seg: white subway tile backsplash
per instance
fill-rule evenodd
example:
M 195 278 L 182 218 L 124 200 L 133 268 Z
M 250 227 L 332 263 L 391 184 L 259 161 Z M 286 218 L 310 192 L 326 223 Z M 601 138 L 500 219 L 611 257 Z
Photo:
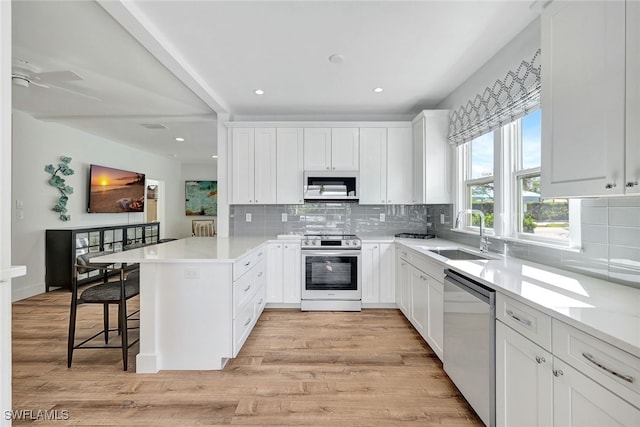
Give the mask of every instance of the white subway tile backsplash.
M 589 206 L 596 207 L 606 207 L 608 204 L 607 199 L 582 199 L 581 203 L 583 207 Z
M 640 227 L 640 208 L 632 207 L 609 207 L 609 226 L 625 226 Z
M 640 197 L 625 197 L 623 198 L 614 198 L 608 200 L 608 207 L 640 207 Z
M 604 207 L 584 206 L 584 203 L 581 210 L 582 222 L 584 224 L 599 224 L 606 225 L 608 216 L 608 208 Z
M 608 243 L 609 239 L 608 233 L 608 229 L 606 225 L 601 225 L 583 224 L 581 232 L 582 232 L 582 239 L 584 242 L 601 243 Z
M 622 246 L 640 248 L 640 227 L 615 227 L 613 226 L 608 228 L 609 236 L 609 244 L 615 246 Z

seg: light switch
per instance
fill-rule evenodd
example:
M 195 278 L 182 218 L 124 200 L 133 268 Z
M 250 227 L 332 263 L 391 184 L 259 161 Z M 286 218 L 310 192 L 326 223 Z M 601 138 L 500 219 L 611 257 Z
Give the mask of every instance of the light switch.
M 386 221 L 386 217 L 385 213 L 380 213 L 379 216 L 379 220 L 380 222 L 384 222 Z
M 245 221 L 247 222 L 251 222 L 252 220 L 252 214 L 250 213 L 246 213 L 245 216 Z
M 16 200 L 16 209 L 18 210 L 22 210 L 24 206 L 24 204 L 23 200 Z

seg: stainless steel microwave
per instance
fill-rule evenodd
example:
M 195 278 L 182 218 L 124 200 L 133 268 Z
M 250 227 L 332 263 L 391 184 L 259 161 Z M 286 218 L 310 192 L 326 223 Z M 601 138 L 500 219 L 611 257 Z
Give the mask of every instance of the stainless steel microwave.
M 305 201 L 330 201 L 357 202 L 359 198 L 359 171 L 332 171 L 304 171 L 304 197 Z

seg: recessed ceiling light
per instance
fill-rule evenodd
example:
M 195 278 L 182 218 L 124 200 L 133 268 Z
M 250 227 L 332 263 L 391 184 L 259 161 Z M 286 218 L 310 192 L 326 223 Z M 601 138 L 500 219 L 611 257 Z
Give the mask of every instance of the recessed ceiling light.
M 178 156 L 175 154 L 169 154 L 169 157 L 174 157 L 174 158 Z
M 377 87 L 378 88 L 374 88 L 373 91 L 375 93 L 379 93 L 383 92 L 383 88 Z
M 211 158 L 216 159 L 219 157 L 216 155 L 212 155 Z
M 263 95 L 264 93 L 265 92 L 261 89 L 255 89 L 254 92 L 256 95 Z
M 176 137 L 175 140 L 179 142 L 181 142 L 185 141 L 185 139 L 181 137 Z
M 329 60 L 331 63 L 338 64 L 343 62 L 345 58 L 344 55 L 340 54 L 333 54 L 329 56 Z

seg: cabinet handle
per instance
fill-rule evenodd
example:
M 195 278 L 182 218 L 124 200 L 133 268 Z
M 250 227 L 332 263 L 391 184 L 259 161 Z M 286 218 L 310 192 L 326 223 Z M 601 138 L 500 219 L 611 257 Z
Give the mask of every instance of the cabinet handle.
M 391 200 L 386 201 L 389 203 L 391 203 Z
M 541 364 L 546 362 L 546 359 L 542 356 L 536 356 L 535 359 L 538 364 Z
M 608 183 L 605 185 L 605 189 L 611 189 L 616 187 L 616 184 L 614 183 Z
M 381 199 L 381 203 L 384 203 L 386 201 L 382 200 Z
M 244 290 L 244 292 L 247 292 L 251 287 L 251 285 L 248 285 Z
M 333 169 L 331 170 L 335 170 L 335 166 L 331 168 Z
M 263 252 L 261 252 L 257 255 L 260 256 L 264 255 L 263 254 Z
M 263 301 L 263 299 L 262 297 L 258 303 L 258 305 L 262 305 Z
M 258 200 L 253 201 L 256 203 L 258 203 Z
M 596 361 L 594 357 L 589 353 L 582 352 L 582 356 L 585 358 L 590 362 L 607 372 L 627 382 L 632 383 L 633 383 L 633 377 L 629 375 L 626 375 L 620 374 L 607 367 Z
M 508 315 L 517 321 L 527 326 L 531 326 L 532 324 L 532 322 L 531 321 L 526 319 L 522 319 L 514 314 L 513 311 L 507 309 L 506 311 L 507 315 Z
M 637 186 L 639 185 L 638 181 L 629 181 L 631 182 L 627 182 L 626 186 L 628 187 L 632 187 Z
M 428 278 L 422 275 L 418 276 L 420 277 L 420 279 L 424 280 L 428 280 L 426 279 Z
M 563 371 L 558 369 L 555 369 L 552 371 L 554 376 L 559 377 L 563 375 Z
M 327 166 L 326 169 L 329 170 L 330 168 L 331 167 Z
M 258 277 L 261 277 L 263 274 L 263 272 L 260 272 L 258 275 Z
M 245 321 L 244 326 L 246 326 L 251 322 L 252 318 L 248 318 L 246 322 Z
M 249 266 L 251 263 L 251 261 L 249 261 L 243 265 L 246 267 Z

